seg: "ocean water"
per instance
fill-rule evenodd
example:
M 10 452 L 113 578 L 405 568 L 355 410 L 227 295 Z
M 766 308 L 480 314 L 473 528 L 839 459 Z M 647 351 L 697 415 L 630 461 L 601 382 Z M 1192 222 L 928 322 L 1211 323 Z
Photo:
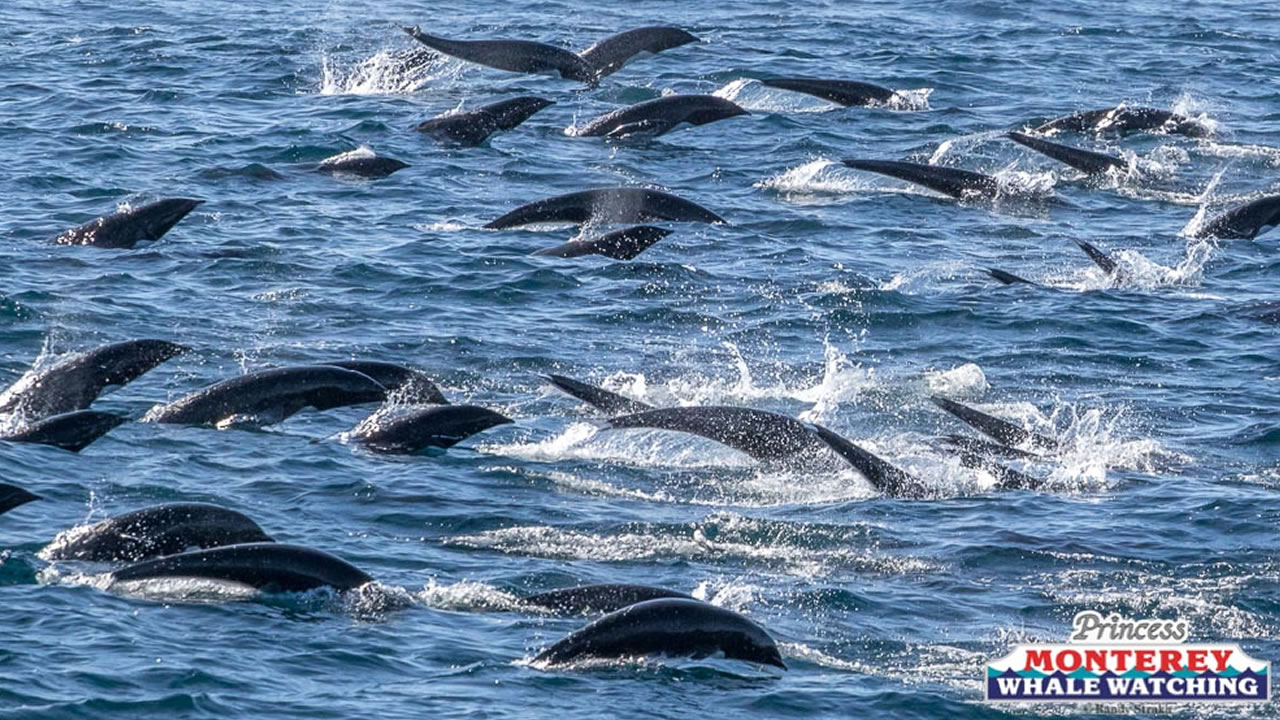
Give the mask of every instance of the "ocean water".
M 1189 620 L 1194 640 L 1241 643 L 1254 658 L 1280 660 L 1280 327 L 1260 317 L 1280 296 L 1279 234 L 1210 243 L 1187 237 L 1207 214 L 1280 186 L 1280 23 L 1267 3 L 842 2 L 639 2 L 600 7 L 554 1 L 201 3 L 8 0 L 0 6 L 0 143 L 4 147 L 0 375 L 6 382 L 72 351 L 135 337 L 167 338 L 196 348 L 94 404 L 132 416 L 224 377 L 275 366 L 353 357 L 403 362 L 431 373 L 453 401 L 482 404 L 516 419 L 438 455 L 386 458 L 341 440 L 372 408 L 311 412 L 256 433 L 127 423 L 79 454 L 10 443 L 0 449 L 0 477 L 46 497 L 0 518 L 0 586 L 6 617 L 0 652 L 0 718 L 594 717 L 873 716 L 928 718 L 1109 714 L 1110 708 L 994 708 L 981 702 L 983 665 L 1021 642 L 1060 642 L 1081 609 Z M 43 562 L 36 554 L 59 531 L 152 503 L 210 501 L 246 512 L 277 538 L 334 552 L 378 578 L 380 591 L 363 595 L 133 596 L 103 590 L 99 568 Z M 520 612 L 516 596 L 586 582 L 640 582 L 685 591 L 753 618 L 779 639 L 789 672 L 724 661 L 654 660 L 550 671 L 528 665 L 538 651 L 586 621 Z M 929 499 L 884 499 L 852 470 L 766 467 L 708 441 L 662 432 L 600 432 L 594 415 L 540 378 L 562 372 L 658 405 L 735 404 L 775 410 L 827 425 L 922 478 L 935 493 Z M 480 226 L 520 204 L 559 193 L 615 184 L 660 186 L 718 212 L 729 225 L 668 224 L 677 231 L 632 262 L 528 256 L 578 233 L 568 226 L 492 232 Z M 547 75 L 518 75 L 442 57 L 406 70 L 398 55 L 415 47 L 401 24 L 455 38 L 530 38 L 579 50 L 616 31 L 657 23 L 680 25 L 704 41 L 635 60 L 593 89 Z M 1132 157 L 1142 173 L 1094 183 L 1001 137 L 1026 123 L 1124 102 L 1180 111 L 1214 128 L 1204 140 L 1151 133 L 1065 141 Z M 935 435 L 966 430 L 928 401 L 937 392 L 1062 439 L 1062 457 L 1017 467 L 1049 481 L 1041 492 L 1004 492 L 931 444 Z M 635 143 L 576 137 L 567 131 L 608 110 L 672 92 L 729 97 L 752 114 Z M 208 201 L 159 242 L 127 251 L 52 245 L 57 233 L 119 207 L 177 195 Z M 979 207 L 839 165 L 847 156 L 929 161 L 993 174 L 1041 200 Z M 557 103 L 480 148 L 445 148 L 408 129 L 425 118 L 521 93 Z M 857 79 L 908 91 L 896 108 L 845 108 L 759 84 L 772 74 Z M 411 165 L 382 181 L 316 174 L 320 159 L 364 147 Z M 1172 706 L 1173 717 L 1275 717 L 1273 707 Z M 1108 280 L 1073 244 L 1080 238 L 1113 252 L 1127 274 Z M 998 287 L 982 270 L 1012 271 L 1044 286 Z

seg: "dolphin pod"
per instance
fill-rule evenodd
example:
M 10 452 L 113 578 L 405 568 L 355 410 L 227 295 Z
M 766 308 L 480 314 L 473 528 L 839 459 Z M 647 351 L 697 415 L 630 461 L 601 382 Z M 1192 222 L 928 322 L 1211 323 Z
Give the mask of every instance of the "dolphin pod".
M 45 418 L 8 433 L 0 436 L 0 440 L 49 445 L 73 452 L 78 452 L 129 419 L 114 414 L 90 410 L 80 410 Z
M 211 425 L 261 426 L 281 422 L 306 407 L 322 410 L 385 400 L 387 392 L 385 387 L 363 373 L 331 365 L 309 365 L 265 370 L 222 381 L 167 404 L 154 407 L 142 418 L 141 422 Z
M 547 610 L 559 615 L 573 615 L 603 613 L 610 613 L 640 602 L 663 598 L 694 599 L 687 594 L 654 587 L 629 584 L 596 584 L 553 590 L 520 598 L 522 604 Z
M 392 416 L 373 415 L 351 432 L 351 439 L 377 452 L 408 454 L 416 453 L 430 447 L 449 448 L 470 436 L 496 426 L 514 422 L 509 418 L 485 408 L 469 405 L 445 405 L 412 409 Z
M 60 534 L 38 554 L 45 560 L 80 560 L 102 562 L 136 562 L 178 553 L 194 548 L 202 549 L 244 543 L 269 542 L 273 540 L 251 519 L 241 513 L 214 505 L 202 503 L 171 503 L 145 508 L 109 518 L 93 525 L 74 528 Z
M 622 138 L 639 135 L 652 137 L 662 135 L 682 124 L 701 125 L 749 113 L 731 101 L 709 95 L 670 95 L 616 110 L 593 120 L 574 133 L 579 136 Z
M 780 89 L 807 94 L 845 106 L 865 106 L 878 103 L 882 104 L 890 101 L 896 94 L 894 90 L 868 83 L 852 81 L 829 80 L 801 77 L 781 77 L 761 80 L 761 84 Z
M 985 198 L 989 199 L 995 197 L 999 191 L 999 184 L 994 177 L 972 171 L 906 162 L 857 159 L 843 159 L 844 166 L 855 169 L 885 175 L 923 186 L 930 189 L 957 199 Z
M 0 516 L 13 509 L 30 502 L 41 499 L 41 496 L 37 495 L 15 485 L 4 483 L 0 483 Z
M 567 242 L 561 245 L 536 251 L 532 255 L 572 258 L 593 254 L 621 261 L 631 260 L 660 240 L 670 234 L 671 230 L 649 225 L 639 225 L 608 233 L 600 237 L 589 240 Z
M 565 222 L 584 224 L 589 222 L 606 223 L 635 223 L 662 220 L 677 222 L 726 223 L 723 218 L 696 204 L 660 190 L 638 187 L 609 187 L 575 192 L 543 199 L 519 207 L 484 225 L 485 229 L 504 229 L 531 224 Z
M 1124 169 L 1128 167 L 1128 162 L 1121 158 L 1107 154 L 1084 150 L 1053 142 L 1018 132 L 1009 132 L 1006 136 L 1020 144 L 1076 169 L 1091 175 L 1104 174 L 1112 169 Z
M 555 102 L 532 96 L 522 96 L 497 102 L 469 111 L 444 115 L 424 121 L 412 128 L 441 141 L 472 146 L 481 144 L 497 131 L 508 131 L 520 125 L 530 117 Z
M 686 656 L 699 659 L 721 652 L 728 658 L 776 666 L 785 670 L 786 666 L 773 638 L 760 626 L 739 614 L 701 601 L 675 598 L 662 598 L 637 603 L 608 614 L 567 636 L 543 651 L 534 660 L 535 664 L 558 665 L 586 659 L 634 657 L 652 655 Z
M 1254 239 L 1260 234 L 1280 224 L 1280 195 L 1270 195 L 1252 201 L 1226 211 L 1203 224 L 1201 228 L 1194 233 L 1195 237 L 1212 237 L 1224 239 Z
M 254 542 L 189 551 L 143 561 L 114 571 L 111 575 L 114 582 L 138 581 L 165 578 L 197 578 L 232 582 L 269 592 L 300 592 L 326 587 L 342 590 L 355 589 L 373 581 L 372 577 L 344 560 L 325 552 L 304 547 L 272 542 Z
M 415 26 L 402 29 L 421 44 L 437 51 L 469 62 L 518 73 L 558 72 L 561 77 L 591 85 L 597 84 L 600 78 L 615 72 L 634 56 L 642 52 L 656 53 L 698 41 L 696 37 L 678 28 L 657 26 L 639 28 L 605 38 L 579 54 L 545 43 L 520 40 L 487 40 L 469 41 L 453 40 L 427 34 Z
M 1156 131 L 1193 137 L 1203 137 L 1209 134 L 1209 129 L 1202 124 L 1184 116 L 1172 112 L 1146 107 L 1134 107 L 1121 105 L 1096 110 L 1079 112 L 1050 120 L 1035 128 L 1039 133 L 1054 134 L 1061 131 L 1092 132 L 1098 133 L 1113 132 L 1122 134 L 1139 131 Z
M 53 241 L 57 244 L 68 245 L 89 245 L 106 248 L 121 249 L 132 249 L 138 242 L 158 240 L 187 215 L 205 201 L 185 198 L 174 198 L 162 200 L 101 217 L 62 233 Z
M 0 395 L 0 412 L 15 412 L 25 418 L 36 419 L 88 408 L 107 386 L 126 385 L 167 360 L 189 351 L 185 346 L 163 340 L 141 339 L 104 345 L 66 357 L 47 367 L 27 374 Z

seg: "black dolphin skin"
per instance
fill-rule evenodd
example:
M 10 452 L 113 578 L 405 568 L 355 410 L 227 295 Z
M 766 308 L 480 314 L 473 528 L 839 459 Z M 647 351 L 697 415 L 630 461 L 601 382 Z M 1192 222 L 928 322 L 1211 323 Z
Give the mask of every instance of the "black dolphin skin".
M 995 461 L 990 454 L 972 451 L 959 447 L 952 447 L 966 467 L 986 470 L 997 478 L 998 482 L 996 488 L 1000 490 L 1034 490 L 1039 488 L 1043 485 L 1043 481 L 1007 467 Z
M 614 223 L 637 223 L 663 220 L 677 222 L 727 223 L 724 219 L 703 207 L 663 191 L 639 187 L 611 187 L 581 191 L 548 198 L 521 206 L 486 224 L 485 229 L 503 229 L 531 224 L 566 222 L 581 224 L 589 222 Z
M 814 432 L 819 439 L 853 466 L 879 491 L 886 495 L 894 497 L 921 497 L 927 494 L 927 490 L 923 484 L 913 476 L 893 466 L 853 443 L 824 427 L 814 424 Z
M 586 383 L 559 374 L 551 374 L 546 377 L 557 389 L 594 407 L 606 413 L 619 414 L 637 413 L 653 409 L 652 406 L 590 384 Z
M 655 655 L 684 656 L 701 659 L 722 651 L 726 658 L 766 664 L 786 669 L 774 639 L 760 626 L 741 615 L 713 605 L 695 600 L 669 598 L 640 602 L 604 616 L 567 636 L 538 655 L 533 662 L 551 665 L 564 664 L 587 658 L 617 658 Z
M 106 386 L 124 386 L 172 357 L 190 351 L 187 347 L 163 340 L 141 339 L 108 344 L 71 355 L 37 372 L 26 375 L 0 395 L 0 412 L 16 412 L 28 419 L 37 419 L 88 408 Z
M 1104 252 L 1092 244 L 1082 240 L 1075 240 L 1076 244 L 1081 248 L 1092 261 L 1108 275 L 1117 275 L 1118 266 L 1115 261 Z
M 532 255 L 572 258 L 595 254 L 621 261 L 629 261 L 673 231 L 650 225 L 639 225 L 611 232 L 594 239 L 582 241 L 571 241 L 555 247 L 535 251 Z
M 342 360 L 323 364 L 351 370 L 365 375 L 373 379 L 385 388 L 397 400 L 406 404 L 448 404 L 448 401 L 430 378 L 422 372 L 399 364 L 382 361 L 362 360 Z
M 1084 111 L 1053 119 L 1035 128 L 1036 132 L 1053 134 L 1062 131 L 1089 132 L 1113 132 L 1122 134 L 1130 132 L 1153 130 L 1170 134 L 1179 134 L 1191 137 L 1205 137 L 1210 131 L 1203 125 L 1182 115 L 1153 108 L 1120 105 L 1091 111 Z
M 761 80 L 762 85 L 810 95 L 845 106 L 865 106 L 889 101 L 896 95 L 894 90 L 872 84 L 854 81 L 826 80 L 803 77 L 784 77 Z
M 996 457 L 1016 459 L 1033 459 L 1041 457 L 1040 455 L 1001 444 L 991 443 L 980 439 L 958 434 L 948 434 L 939 438 L 943 443 L 962 453 L 968 453 Z
M 52 416 L 38 421 L 9 434 L 0 436 L 0 440 L 49 445 L 73 452 L 79 452 L 114 428 L 127 421 L 129 419 L 114 414 L 90 410 L 81 410 Z
M 1129 164 L 1123 159 L 1107 154 L 1084 150 L 1053 142 L 1018 132 L 1009 132 L 1006 136 L 1020 144 L 1076 169 L 1091 175 L 1104 174 L 1113 168 L 1125 170 Z
M 318 172 L 329 174 L 345 174 L 374 179 L 385 178 L 402 169 L 409 167 L 407 163 L 391 158 L 358 151 L 350 151 L 324 159 L 315 167 Z
M 555 70 L 564 78 L 590 84 L 596 83 L 597 74 L 591 65 L 573 52 L 546 43 L 518 40 L 490 40 L 468 41 L 452 40 L 427 34 L 415 26 L 402 29 L 421 44 L 437 51 L 466 61 L 499 69 L 522 73 L 537 73 Z
M 1055 450 L 1059 447 L 1056 440 L 1024 429 L 1008 421 L 995 417 L 959 403 L 939 396 L 933 396 L 931 399 L 936 405 L 992 438 L 1005 445 L 1012 447 L 1026 444 L 1042 450 Z
M 41 499 L 41 496 L 37 495 L 17 486 L 5 483 L 0 483 L 0 516 L 13 509 L 30 502 Z
M 615 417 L 608 420 L 607 429 L 643 428 L 675 431 L 693 434 L 713 440 L 746 454 L 757 460 L 776 460 L 814 449 L 821 446 L 814 434 L 800 421 L 782 414 L 750 408 L 727 406 L 699 406 L 656 409 Z
M 387 417 L 372 417 L 352 432 L 352 439 L 377 452 L 407 454 L 419 452 L 429 447 L 448 448 L 473 435 L 499 425 L 513 423 L 511 419 L 485 408 L 469 405 L 447 405 L 425 408 L 415 408 L 405 413 Z
M 844 159 L 843 164 L 851 168 L 893 177 L 922 186 L 957 199 L 964 199 L 972 197 L 991 198 L 998 194 L 999 186 L 994 177 L 970 171 L 906 162 L 857 159 Z
M 622 67 L 633 57 L 641 52 L 657 53 L 687 44 L 700 41 L 697 37 L 679 28 L 667 26 L 648 26 L 622 32 L 605 38 L 578 54 L 592 69 L 598 78 L 612 74 Z
M 593 584 L 544 592 L 522 598 L 523 604 L 548 610 L 561 615 L 608 613 L 645 601 L 666 598 L 694 600 L 687 594 L 655 587 L 627 584 Z
M 311 365 L 265 370 L 226 380 L 190 394 L 166 405 L 154 407 L 142 418 L 143 422 L 215 425 L 234 418 L 240 424 L 260 426 L 280 422 L 306 407 L 324 410 L 351 405 L 383 401 L 386 396 L 386 389 L 367 375 L 331 365 Z
M 482 143 L 498 130 L 509 131 L 520 125 L 530 117 L 555 102 L 529 95 L 496 102 L 467 112 L 461 112 L 433 118 L 416 125 L 414 129 L 438 140 L 461 145 L 474 146 Z
M 294 545 L 266 542 L 233 545 L 185 552 L 140 562 L 115 571 L 111 577 L 117 582 L 169 578 L 199 578 L 235 582 L 268 592 L 299 592 L 324 587 L 331 587 L 340 590 L 351 590 L 372 582 L 373 578 L 349 563 L 329 553 Z
M 72 245 L 86 245 L 116 249 L 132 249 L 138 242 L 158 240 L 187 215 L 205 201 L 185 198 L 174 198 L 162 200 L 98 218 L 90 222 L 64 232 L 54 239 L 55 244 Z
M 1280 195 L 1269 195 L 1231 209 L 1205 223 L 1193 236 L 1200 238 L 1211 237 L 1226 239 L 1254 239 L 1260 234 L 1280 224 Z
M 991 277 L 1005 285 L 1019 284 L 1036 285 L 1034 282 L 1008 272 L 993 268 L 986 271 Z
M 672 95 L 658 98 L 614 111 L 593 120 L 574 134 L 580 136 L 621 138 L 634 135 L 655 136 L 663 135 L 681 124 L 701 125 L 749 113 L 731 101 L 709 95 Z
M 173 503 L 154 506 L 112 517 L 90 526 L 76 528 L 62 533 L 39 554 L 45 560 L 80 560 L 102 562 L 136 562 L 198 548 L 203 549 L 245 543 L 273 541 L 252 519 L 236 511 L 205 503 Z

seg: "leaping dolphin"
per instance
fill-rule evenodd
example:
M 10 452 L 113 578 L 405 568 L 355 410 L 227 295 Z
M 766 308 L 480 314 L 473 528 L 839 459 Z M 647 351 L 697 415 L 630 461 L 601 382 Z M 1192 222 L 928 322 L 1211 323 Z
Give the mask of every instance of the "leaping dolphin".
M 470 146 L 479 145 L 499 130 L 508 131 L 520 125 L 530 117 L 555 102 L 532 96 L 522 96 L 493 103 L 470 111 L 454 113 L 433 118 L 416 125 L 414 129 L 441 141 Z
M 1204 223 L 1193 235 L 1198 238 L 1211 237 L 1225 239 L 1254 239 L 1259 235 L 1280 224 L 1280 194 L 1263 197 L 1228 210 Z
M 331 554 L 308 548 L 278 542 L 240 544 L 185 552 L 144 561 L 115 571 L 112 575 L 113 582 L 122 582 L 163 578 L 200 578 L 233 582 L 270 592 L 299 592 L 325 587 L 341 590 L 355 589 L 373 581 L 372 577 L 349 563 Z
M 1192 137 L 1203 137 L 1210 134 L 1209 128 L 1199 122 L 1175 113 L 1154 108 L 1121 105 L 1096 110 L 1079 112 L 1050 120 L 1035 128 L 1036 132 L 1052 134 L 1062 131 L 1091 132 L 1101 133 L 1108 132 L 1125 133 L 1137 131 L 1157 131 L 1170 134 L 1180 134 Z
M 271 538 L 252 519 L 236 511 L 205 503 L 171 503 L 141 509 L 106 519 L 93 525 L 77 527 L 61 533 L 38 554 L 44 560 L 80 560 L 100 562 L 136 562 L 198 548 L 203 549 L 250 542 L 272 542 Z
M 0 436 L 0 440 L 48 445 L 77 453 L 128 419 L 114 414 L 90 410 L 81 410 L 52 416 L 20 428 L 13 432 Z
M 427 34 L 415 26 L 403 28 L 405 32 L 422 44 L 439 52 L 470 62 L 508 71 L 523 73 L 538 73 L 555 70 L 564 78 L 588 84 L 596 84 L 598 74 L 589 63 L 573 52 L 545 43 L 520 40 L 489 40 L 467 41 L 453 40 Z
M 683 124 L 696 126 L 750 113 L 731 101 L 710 95 L 669 95 L 616 110 L 593 120 L 575 132 L 576 136 L 623 138 L 631 136 L 655 137 L 666 133 Z
M 363 360 L 343 360 L 322 363 L 360 373 L 373 379 L 385 388 L 394 399 L 406 404 L 448 404 L 448 401 L 431 379 L 425 374 L 417 370 L 397 364 L 383 361 Z
M 408 454 L 416 453 L 428 448 L 448 448 L 475 434 L 496 426 L 515 422 L 499 413 L 474 405 L 445 405 L 412 409 L 406 412 L 387 416 L 376 414 L 367 419 L 351 432 L 352 439 L 377 452 Z
M 1053 142 L 1018 132 L 1010 132 L 1006 135 L 1015 142 L 1090 175 L 1104 174 L 1113 169 L 1125 170 L 1128 166 L 1128 162 L 1122 158 L 1107 154 L 1084 150 Z
M 1042 450 L 1056 451 L 1060 445 L 1055 439 L 1027 430 L 1006 420 L 998 418 L 940 396 L 932 396 L 931 400 L 942 409 L 1003 444 L 1011 447 L 1030 446 Z
M 187 215 L 205 201 L 185 198 L 173 198 L 135 207 L 96 219 L 78 227 L 65 231 L 54 240 L 55 244 L 72 245 L 87 245 L 116 249 L 132 249 L 138 242 L 158 240 Z
M 647 225 L 641 225 L 618 230 L 590 240 L 574 240 L 555 247 L 535 251 L 532 255 L 572 258 L 593 254 L 604 256 L 614 260 L 629 261 L 673 231 L 664 228 Z
M 485 229 L 504 229 L 531 224 L 567 222 L 581 224 L 590 222 L 603 223 L 635 223 L 662 220 L 678 222 L 726 223 L 723 218 L 696 204 L 663 191 L 640 187 L 610 187 L 582 191 L 551 197 L 521 206 L 484 225 Z
M 863 106 L 887 103 L 896 95 L 894 90 L 868 83 L 852 81 L 826 80 L 803 77 L 783 77 L 761 80 L 762 85 L 810 95 L 845 106 Z
M 556 388 L 573 397 L 585 402 L 606 413 L 619 414 L 637 413 L 653 409 L 650 405 L 598 387 L 559 374 L 548 374 L 547 378 Z
M 843 164 L 851 168 L 893 177 L 922 186 L 957 199 L 982 198 L 988 199 L 993 198 L 998 194 L 1000 187 L 996 179 L 992 176 L 970 171 L 908 162 L 856 159 L 843 159 Z
M 622 32 L 601 40 L 579 54 L 582 59 L 592 68 L 598 78 L 612 74 L 625 65 L 632 57 L 643 52 L 654 54 L 690 43 L 698 42 L 699 38 L 679 28 L 664 26 L 649 26 Z

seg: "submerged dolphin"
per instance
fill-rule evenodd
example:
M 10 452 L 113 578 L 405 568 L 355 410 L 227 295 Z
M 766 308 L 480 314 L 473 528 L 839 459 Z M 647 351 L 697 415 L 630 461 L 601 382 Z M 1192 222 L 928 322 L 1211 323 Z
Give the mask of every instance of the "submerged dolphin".
M 163 340 L 141 339 L 108 344 L 71 355 L 43 369 L 27 374 L 0 395 L 0 412 L 16 412 L 26 418 L 35 419 L 88 408 L 106 386 L 124 386 L 172 357 L 190 351 L 187 347 Z
M 342 368 L 363 374 L 373 379 L 381 385 L 397 400 L 406 404 L 448 404 L 448 401 L 430 378 L 425 374 L 417 370 L 397 364 L 383 361 L 361 360 L 342 360 L 323 364 Z
M 959 199 L 965 199 L 973 197 L 992 198 L 999 193 L 999 184 L 994 177 L 975 172 L 937 166 L 905 162 L 857 159 L 843 159 L 843 164 L 851 168 L 885 175 L 923 186 L 940 193 Z
M 87 245 L 117 249 L 131 249 L 140 241 L 154 241 L 159 239 L 188 214 L 205 201 L 185 198 L 174 198 L 162 200 L 104 216 L 62 233 L 53 241 L 58 244 L 69 245 Z
M 171 503 L 145 508 L 109 518 L 93 525 L 74 528 L 60 534 L 38 554 L 45 560 L 81 560 L 103 562 L 136 562 L 198 548 L 202 549 L 250 542 L 272 542 L 271 538 L 252 520 L 241 513 L 214 505 L 201 503 Z
M 852 81 L 826 80 L 803 77 L 784 77 L 761 80 L 762 85 L 810 95 L 846 106 L 865 106 L 878 103 L 882 104 L 890 101 L 896 94 L 894 90 L 867 83 Z
M 627 584 L 594 584 L 544 592 L 522 598 L 522 604 L 541 608 L 563 615 L 609 613 L 645 601 L 664 598 L 694 599 L 687 594 L 655 587 Z
M 374 179 L 385 178 L 402 169 L 409 167 L 407 163 L 391 158 L 377 155 L 366 149 L 363 148 L 334 155 L 321 161 L 315 169 L 319 172 L 329 174 L 345 174 Z
M 1052 142 L 1019 132 L 1009 132 L 1006 136 L 1020 144 L 1090 175 L 1104 174 L 1114 168 L 1123 170 L 1128 167 L 1128 162 L 1122 158 L 1107 154 L 1084 150 Z
M 580 136 L 607 136 L 617 138 L 635 135 L 642 135 L 652 137 L 662 135 L 682 124 L 701 125 L 749 113 L 734 102 L 710 95 L 670 95 L 616 110 L 593 120 L 573 134 Z
M 627 261 L 632 259 L 664 237 L 671 234 L 671 230 L 649 225 L 639 225 L 612 232 L 594 239 L 570 241 L 558 246 L 535 251 L 532 255 L 572 258 L 592 254 L 601 255 L 616 260 Z
M 1026 430 L 1008 421 L 995 417 L 959 403 L 939 396 L 932 396 L 931 400 L 940 407 L 985 434 L 1005 445 L 1012 447 L 1027 445 L 1043 450 L 1056 450 L 1059 442 L 1046 436 Z
M 699 659 L 721 652 L 728 658 L 771 665 L 787 669 L 774 640 L 763 628 L 740 614 L 697 600 L 668 598 L 640 602 L 607 615 L 570 634 L 538 655 L 533 662 L 552 666 L 589 658 L 616 658 L 655 655 L 686 656 Z
M 1146 107 L 1132 107 L 1120 105 L 1096 110 L 1079 112 L 1050 120 L 1034 129 L 1038 132 L 1051 134 L 1061 131 L 1092 132 L 1113 132 L 1122 133 L 1153 130 L 1171 134 L 1180 134 L 1192 137 L 1203 137 L 1209 134 L 1209 128 L 1189 118 L 1172 112 Z
M 0 516 L 15 508 L 32 501 L 41 499 L 41 496 L 37 495 L 17 486 L 5 483 L 0 483 Z
M 622 32 L 605 38 L 578 54 L 592 69 L 597 79 L 615 72 L 638 53 L 646 52 L 654 54 L 690 43 L 698 42 L 699 38 L 679 28 L 666 26 L 648 26 Z
M 141 422 L 174 423 L 196 425 L 214 425 L 230 422 L 239 425 L 261 426 L 281 422 L 307 406 L 321 410 L 385 400 L 387 390 L 367 375 L 331 365 L 310 365 L 265 370 L 222 381 L 167 404 L 154 407 L 142 418 Z
M 469 405 L 446 405 L 416 409 L 390 416 L 372 416 L 352 431 L 350 438 L 377 452 L 410 454 L 419 452 L 429 447 L 449 448 L 468 437 L 487 429 L 514 421 L 498 413 L 481 407 Z
M 480 145 L 492 134 L 500 130 L 508 131 L 518 126 L 533 115 L 555 102 L 532 96 L 523 96 L 489 104 L 471 111 L 449 114 L 430 119 L 416 125 L 414 129 L 439 140 L 462 145 Z
M 1013 274 L 1002 270 L 991 268 L 986 271 L 991 277 L 1005 285 L 1020 284 L 1036 285 L 1036 283 Z
M 324 587 L 346 590 L 354 589 L 373 581 L 372 577 L 338 557 L 318 550 L 287 544 L 267 542 L 240 544 L 185 552 L 145 561 L 112 572 L 112 579 L 116 582 L 169 578 L 199 578 L 234 582 L 269 592 L 299 592 Z
M 555 70 L 564 78 L 594 85 L 598 76 L 592 65 L 573 52 L 545 43 L 520 40 L 490 40 L 468 41 L 453 40 L 427 34 L 416 26 L 403 28 L 405 32 L 422 44 L 437 51 L 469 62 L 519 73 L 538 73 Z
M 640 187 L 611 187 L 581 191 L 552 197 L 521 206 L 486 224 L 485 229 L 503 229 L 537 223 L 569 222 L 579 224 L 590 222 L 609 223 L 634 223 L 661 220 L 679 222 L 726 223 L 723 218 L 696 204 L 663 191 Z
M 585 402 L 606 413 L 619 414 L 637 413 L 653 409 L 652 406 L 590 384 L 584 383 L 562 375 L 552 374 L 545 376 L 556 388 L 569 395 Z
M 73 452 L 78 452 L 129 419 L 114 414 L 90 410 L 80 410 L 49 417 L 28 425 L 8 434 L 0 436 L 0 440 L 49 445 Z
M 1211 237 L 1226 239 L 1254 239 L 1261 234 L 1280 224 L 1280 194 L 1263 197 L 1226 211 L 1203 224 L 1193 235 L 1198 238 Z

